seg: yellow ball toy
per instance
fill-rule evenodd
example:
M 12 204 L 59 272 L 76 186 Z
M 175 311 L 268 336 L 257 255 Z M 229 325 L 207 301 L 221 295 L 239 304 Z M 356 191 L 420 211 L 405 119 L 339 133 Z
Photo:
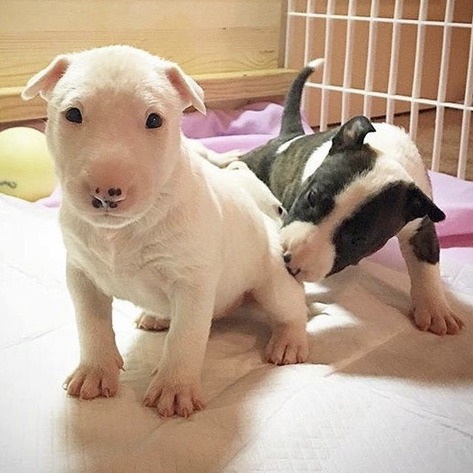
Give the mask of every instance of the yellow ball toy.
M 13 127 L 0 132 L 0 192 L 30 201 L 35 201 L 51 194 L 55 186 L 56 181 L 53 163 L 47 148 L 45 135 L 36 129 L 24 127 Z

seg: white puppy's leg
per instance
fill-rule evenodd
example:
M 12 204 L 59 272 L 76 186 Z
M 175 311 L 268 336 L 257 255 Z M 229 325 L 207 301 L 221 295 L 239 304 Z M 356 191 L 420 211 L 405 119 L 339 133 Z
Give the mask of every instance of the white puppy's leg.
M 112 298 L 99 291 L 83 272 L 73 267 L 68 262 L 67 269 L 67 280 L 70 293 L 75 307 L 76 321 L 78 330 L 80 347 L 80 364 L 72 374 L 65 380 L 64 387 L 71 396 L 77 396 L 83 399 L 91 399 L 99 396 L 110 397 L 115 395 L 118 389 L 118 382 L 119 372 L 123 365 L 123 360 L 118 351 L 115 341 L 111 318 L 112 304 Z
M 441 279 L 439 265 L 439 246 L 434 224 L 426 218 L 409 223 L 402 229 L 398 236 L 402 253 L 407 264 L 411 282 L 412 314 L 416 325 L 420 330 L 432 332 L 439 335 L 452 334 L 458 333 L 464 325 L 462 319 L 452 312 L 447 301 Z
M 201 410 L 204 406 L 201 393 L 201 372 L 212 319 L 212 315 L 214 307 L 215 289 L 211 290 L 207 287 L 191 288 L 181 288 L 176 291 L 174 296 L 172 321 L 166 340 L 161 360 L 158 366 L 153 372 L 154 376 L 145 395 L 144 404 L 148 406 L 156 406 L 159 414 L 165 418 L 176 414 L 183 417 L 187 417 L 195 410 Z M 212 287 L 212 282 L 208 281 L 209 287 Z
M 145 311 L 143 311 L 140 315 L 135 322 L 138 328 L 145 330 L 152 331 L 162 331 L 167 330 L 170 326 L 170 320 L 159 315 L 150 313 Z
M 281 265 L 275 264 L 272 270 L 272 278 L 266 285 L 253 293 L 255 298 L 269 315 L 273 324 L 273 329 L 271 337 L 265 351 L 265 357 L 267 361 L 278 365 L 301 363 L 307 360 L 309 352 L 308 338 L 306 333 L 307 315 L 307 307 L 305 303 L 305 296 L 303 286 L 290 276 L 281 261 Z

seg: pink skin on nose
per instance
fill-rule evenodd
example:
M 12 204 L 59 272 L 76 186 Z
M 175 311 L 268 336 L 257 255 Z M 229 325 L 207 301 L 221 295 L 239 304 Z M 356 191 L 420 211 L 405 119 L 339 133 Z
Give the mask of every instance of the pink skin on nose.
M 114 161 L 94 163 L 88 170 L 86 178 L 87 180 L 87 187 L 89 191 L 89 197 L 92 197 L 92 205 L 97 208 L 107 207 L 112 209 L 119 207 L 119 204 L 126 199 L 129 194 L 132 182 L 135 174 L 127 163 L 122 163 Z

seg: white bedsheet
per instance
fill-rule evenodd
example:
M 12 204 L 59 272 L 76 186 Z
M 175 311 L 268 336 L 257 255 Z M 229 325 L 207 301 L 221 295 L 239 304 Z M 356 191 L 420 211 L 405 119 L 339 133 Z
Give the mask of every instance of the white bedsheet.
M 270 333 L 266 321 L 248 309 L 213 325 L 202 377 L 208 407 L 188 419 L 161 420 L 152 409 L 140 405 L 150 374 L 159 357 L 165 333 L 146 333 L 134 328 L 133 319 L 138 310 L 129 304 L 118 300 L 114 312 L 114 326 L 126 366 L 117 398 L 80 401 L 66 396 L 60 385 L 79 359 L 73 312 L 64 281 L 64 252 L 57 223 L 57 209 L 46 209 L 8 197 L 0 196 L 0 473 L 133 472 L 197 473 L 226 472 L 334 472 L 465 473 L 473 471 L 473 267 L 445 257 L 442 268 L 445 279 L 455 294 L 455 303 L 468 319 L 466 329 L 458 336 L 439 337 L 416 330 L 407 318 L 409 282 L 406 275 L 368 261 L 333 278 L 329 286 L 307 286 L 308 298 L 320 313 L 307 323 L 311 344 L 310 361 L 304 365 L 276 367 L 261 362 L 261 353 Z

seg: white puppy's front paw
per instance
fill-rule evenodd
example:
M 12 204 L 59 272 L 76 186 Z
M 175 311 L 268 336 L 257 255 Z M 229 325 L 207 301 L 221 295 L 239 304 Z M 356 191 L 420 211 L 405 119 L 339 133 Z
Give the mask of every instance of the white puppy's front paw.
M 137 318 L 135 322 L 138 328 L 145 330 L 152 331 L 162 331 L 167 330 L 170 326 L 170 320 L 147 312 L 143 311 L 139 317 Z
M 446 305 L 441 305 L 432 307 L 422 305 L 413 309 L 411 313 L 418 328 L 423 331 L 430 331 L 438 335 L 453 335 L 459 333 L 464 326 L 464 322 L 460 317 L 453 313 L 451 309 Z
M 305 328 L 288 325 L 275 326 L 270 340 L 266 348 L 265 355 L 266 361 L 279 365 L 285 365 L 289 364 L 302 363 L 307 360 L 309 353 L 309 347 L 308 340 Z
M 201 389 L 199 383 L 195 381 L 190 381 L 173 377 L 168 379 L 156 374 L 149 386 L 146 392 L 143 402 L 145 406 L 152 407 L 156 407 L 160 416 L 165 417 L 171 417 L 175 415 L 187 418 L 196 410 L 201 410 L 205 407 L 202 400 Z
M 81 363 L 71 375 L 66 380 L 63 386 L 69 395 L 77 397 L 84 400 L 99 397 L 112 397 L 116 395 L 118 388 L 119 371 L 123 368 L 123 361 L 121 357 L 113 362 L 106 364 L 93 364 Z

